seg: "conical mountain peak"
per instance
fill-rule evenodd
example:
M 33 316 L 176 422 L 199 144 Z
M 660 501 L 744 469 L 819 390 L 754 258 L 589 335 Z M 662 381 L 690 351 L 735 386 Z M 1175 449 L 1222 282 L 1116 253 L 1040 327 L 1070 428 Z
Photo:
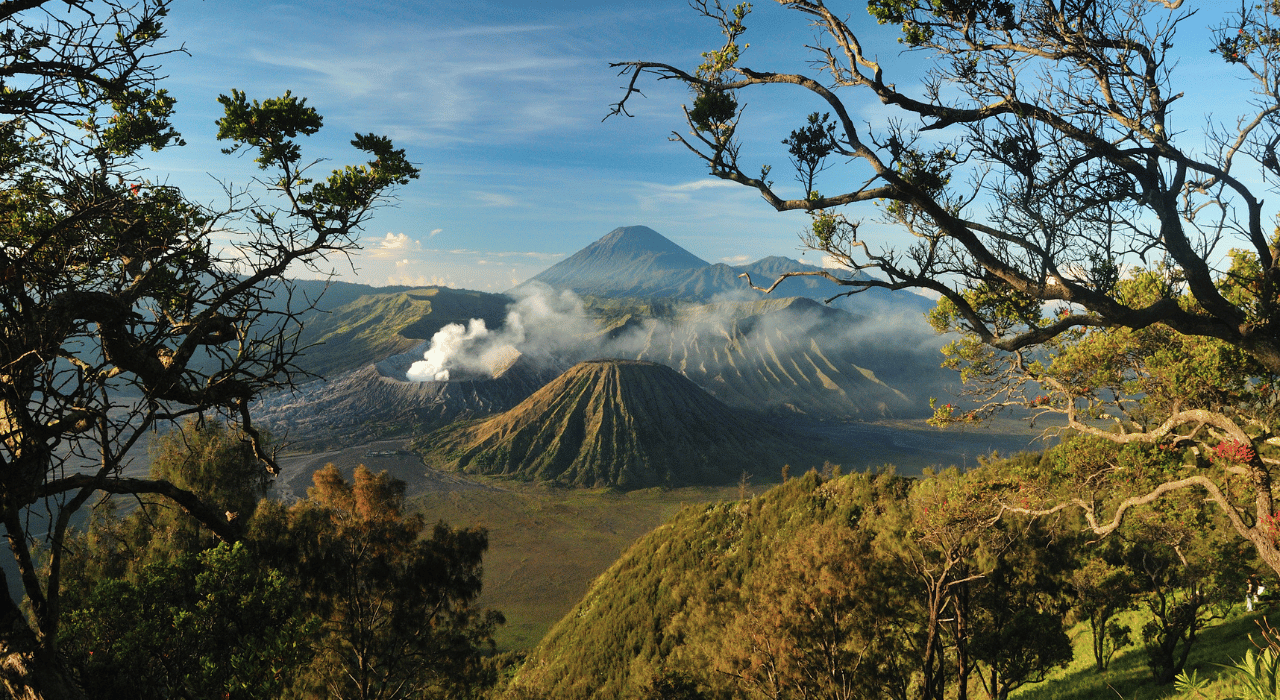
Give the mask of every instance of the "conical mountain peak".
M 581 252 L 588 252 L 594 256 L 641 257 L 651 258 L 665 269 L 693 269 L 707 266 L 709 264 L 652 229 L 644 226 L 628 226 L 615 229 L 586 248 Z
M 694 255 L 655 231 L 645 226 L 629 226 L 615 229 L 600 239 L 538 275 L 532 279 L 554 286 L 588 290 L 602 286 L 627 288 L 635 286 L 643 286 L 646 282 L 676 273 L 684 273 L 708 267 L 709 263 Z
M 794 440 L 755 417 L 731 409 L 667 366 L 648 362 L 613 360 L 581 362 L 508 412 L 476 423 L 457 425 L 433 433 L 420 443 L 445 459 L 447 467 L 468 472 L 580 486 L 631 488 L 732 482 L 744 471 L 763 474 L 776 473 L 783 463 L 804 464 L 805 450 L 796 448 Z
M 768 285 L 784 272 L 811 272 L 821 269 L 790 258 L 771 256 L 746 265 L 731 267 L 725 264 L 709 264 L 652 229 L 644 226 L 628 226 L 615 229 L 573 255 L 530 279 L 558 289 L 571 289 L 580 294 L 610 298 L 655 298 L 707 302 L 722 294 L 759 295 L 738 275 L 749 272 L 754 283 Z M 856 295 L 839 299 L 835 305 L 855 313 L 917 313 L 933 308 L 931 300 L 904 291 L 892 292 L 882 289 L 870 289 Z M 826 300 L 848 290 L 834 282 L 815 275 L 786 279 L 773 293 L 773 297 L 798 296 Z M 864 278 L 863 273 L 852 273 L 854 277 Z

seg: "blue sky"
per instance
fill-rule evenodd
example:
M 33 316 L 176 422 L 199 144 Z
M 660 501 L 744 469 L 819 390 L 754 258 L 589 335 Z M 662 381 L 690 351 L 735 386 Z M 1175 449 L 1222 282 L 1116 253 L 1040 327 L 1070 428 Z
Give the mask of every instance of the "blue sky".
M 326 169 L 357 160 L 347 143 L 355 131 L 387 134 L 422 168 L 422 177 L 400 191 L 396 206 L 380 211 L 365 232 L 363 252 L 334 268 L 343 279 L 371 284 L 438 284 L 491 291 L 506 290 L 621 225 L 648 225 L 707 261 L 737 264 L 773 254 L 800 257 L 797 234 L 807 219 L 801 214 L 778 214 L 745 188 L 709 178 L 700 163 L 667 136 L 683 126 L 678 105 L 688 96 L 676 83 L 643 83 L 646 99 L 632 101 L 633 118 L 603 118 L 625 83 L 607 63 L 640 58 L 691 67 L 720 40 L 715 24 L 696 15 L 683 0 L 425 2 L 333 2 L 279 3 L 236 0 L 180 0 L 168 20 L 169 34 L 191 55 L 170 57 L 164 62 L 165 85 L 178 99 L 178 125 L 189 145 L 146 158 L 151 177 L 180 186 L 200 201 L 219 203 L 219 180 L 244 184 L 256 174 L 249 159 L 221 155 L 214 140 L 218 95 L 237 87 L 256 100 L 294 91 L 325 115 L 324 132 L 305 143 L 308 155 L 329 159 Z M 743 135 L 751 163 L 771 163 L 779 185 L 790 179 L 782 137 L 822 104 L 799 88 L 747 93 Z M 761 0 L 748 21 L 746 65 L 760 69 L 802 70 L 805 56 L 798 48 L 815 37 L 801 16 Z M 918 82 L 924 58 L 899 56 L 892 29 L 877 27 L 856 1 L 848 9 L 900 89 Z M 882 125 L 889 114 L 874 101 L 855 107 L 864 122 Z M 1192 35 L 1189 54 L 1206 57 L 1207 38 Z M 823 189 L 837 189 L 848 176 L 832 174 Z M 898 233 L 877 231 L 892 242 Z

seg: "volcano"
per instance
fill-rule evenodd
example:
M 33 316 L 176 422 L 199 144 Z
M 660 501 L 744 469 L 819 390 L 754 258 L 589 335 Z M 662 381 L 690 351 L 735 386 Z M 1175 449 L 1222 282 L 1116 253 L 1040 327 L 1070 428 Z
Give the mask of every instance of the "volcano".
M 452 425 L 425 437 L 416 444 L 427 453 L 427 462 L 455 470 L 570 486 L 629 488 L 732 483 L 745 473 L 773 476 L 787 463 L 803 470 L 823 460 L 799 446 L 795 438 L 757 417 L 729 408 L 668 366 L 643 361 L 598 360 L 579 363 L 509 411 L 482 421 Z
M 512 408 L 558 375 L 559 371 L 517 356 L 492 374 L 460 375 L 449 381 L 412 382 L 403 380 L 403 370 L 419 352 L 398 356 L 342 374 L 329 381 L 316 381 L 302 386 L 293 392 L 278 392 L 261 398 L 253 407 L 254 417 L 291 443 L 313 447 L 348 445 L 436 428 L 461 420 L 486 416 Z
M 556 288 L 571 288 L 583 291 L 596 288 L 616 290 L 616 286 L 633 287 L 645 286 L 644 282 L 663 278 L 673 273 L 686 275 L 711 265 L 650 228 L 643 226 L 618 227 L 573 255 L 532 278 Z
M 797 297 L 826 301 L 855 315 L 882 316 L 912 315 L 921 326 L 925 324 L 918 316 L 934 307 L 933 301 L 909 292 L 872 288 L 851 296 L 839 296 L 851 290 L 819 275 L 823 269 L 790 258 L 771 256 L 746 265 L 733 267 L 723 263 L 712 264 L 700 258 L 654 230 L 644 226 L 619 227 L 528 281 L 540 282 L 557 289 L 570 289 L 580 294 L 605 298 L 662 299 L 695 302 L 708 302 L 727 293 L 741 299 Z M 807 276 L 788 278 L 767 298 L 739 276 L 746 272 L 755 285 L 768 287 L 785 272 L 802 272 Z M 871 279 L 863 273 L 845 270 L 838 275 L 851 279 Z

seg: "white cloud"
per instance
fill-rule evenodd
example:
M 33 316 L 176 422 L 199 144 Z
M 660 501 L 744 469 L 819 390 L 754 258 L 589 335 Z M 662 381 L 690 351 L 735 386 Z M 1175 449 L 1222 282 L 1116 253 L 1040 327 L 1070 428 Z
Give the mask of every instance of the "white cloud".
M 437 228 L 430 231 L 428 235 L 428 239 L 432 238 L 437 235 L 443 232 L 443 228 Z
M 404 233 L 387 233 L 384 237 L 372 239 L 372 243 L 366 246 L 362 254 L 368 259 L 383 260 L 390 258 L 398 260 L 409 260 L 409 254 L 416 253 L 422 249 L 419 241 L 413 239 Z
M 507 258 L 511 257 L 528 258 L 544 261 L 550 261 L 564 257 L 565 253 L 550 253 L 531 251 L 484 251 L 469 249 L 426 249 L 421 251 L 426 254 L 443 254 L 463 256 L 483 256 L 487 258 Z
M 378 246 L 375 252 L 400 251 L 407 251 L 416 250 L 420 247 L 418 242 L 410 238 L 407 234 L 401 233 L 397 234 L 388 232 L 384 238 L 378 240 Z
M 745 264 L 751 261 L 751 257 L 744 254 L 720 258 L 721 261 L 731 265 Z
M 675 185 L 663 186 L 654 186 L 674 192 L 681 192 L 694 191 L 712 188 L 738 188 L 742 185 L 726 180 L 720 179 L 699 179 L 701 180 L 692 181 Z

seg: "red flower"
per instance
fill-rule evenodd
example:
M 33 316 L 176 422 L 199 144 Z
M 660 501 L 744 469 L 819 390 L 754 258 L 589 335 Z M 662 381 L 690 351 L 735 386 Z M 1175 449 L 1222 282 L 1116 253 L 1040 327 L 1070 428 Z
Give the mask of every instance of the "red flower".
M 1230 441 L 1221 443 L 1213 448 L 1212 460 L 1240 464 L 1246 464 L 1255 460 L 1256 454 L 1252 447 L 1239 441 Z

